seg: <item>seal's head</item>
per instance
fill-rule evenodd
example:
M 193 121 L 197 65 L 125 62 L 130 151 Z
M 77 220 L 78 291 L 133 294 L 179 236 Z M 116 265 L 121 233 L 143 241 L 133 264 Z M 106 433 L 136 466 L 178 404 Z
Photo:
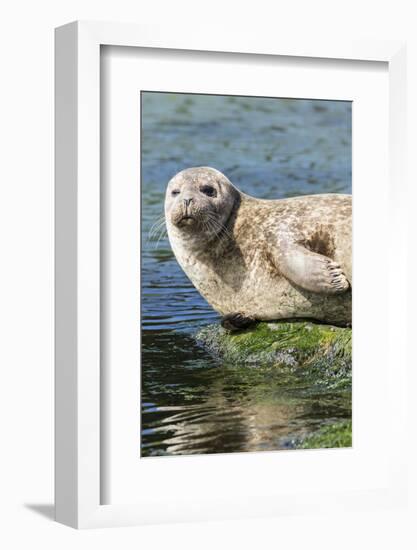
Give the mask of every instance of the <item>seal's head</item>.
M 168 229 L 173 228 L 177 235 L 200 237 L 208 240 L 227 228 L 227 223 L 240 196 L 239 192 L 223 174 L 214 168 L 206 167 L 197 167 L 184 170 L 175 175 L 168 183 L 165 201 L 165 213 Z

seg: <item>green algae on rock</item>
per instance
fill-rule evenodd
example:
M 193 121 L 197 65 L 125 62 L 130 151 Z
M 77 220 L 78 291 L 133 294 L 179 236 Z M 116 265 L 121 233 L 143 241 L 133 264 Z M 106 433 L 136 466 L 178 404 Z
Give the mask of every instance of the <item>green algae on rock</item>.
M 344 421 L 335 423 L 325 426 L 316 432 L 312 433 L 295 446 L 296 448 L 303 449 L 334 448 L 347 448 L 352 446 L 352 421 Z
M 294 322 L 262 322 L 249 329 L 235 333 L 229 333 L 219 325 L 209 325 L 201 329 L 196 336 L 197 341 L 213 354 L 222 358 L 225 362 L 253 365 L 273 365 L 283 369 L 300 370 L 318 383 L 323 382 L 346 386 L 351 384 L 351 329 L 300 321 Z

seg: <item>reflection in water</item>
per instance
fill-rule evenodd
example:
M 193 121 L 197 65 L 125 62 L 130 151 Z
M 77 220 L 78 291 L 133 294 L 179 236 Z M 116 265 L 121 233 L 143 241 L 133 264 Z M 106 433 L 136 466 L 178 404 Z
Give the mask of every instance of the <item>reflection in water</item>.
M 265 199 L 326 192 L 350 192 L 350 102 L 283 100 L 145 93 L 142 97 L 142 334 L 142 456 L 270 450 L 291 447 L 291 442 L 327 422 L 351 417 L 351 394 L 347 391 L 329 392 L 320 387 L 311 387 L 300 374 L 284 372 L 272 367 L 223 364 L 210 356 L 196 344 L 193 335 L 200 326 L 218 321 L 218 317 L 193 287 L 175 261 L 163 230 L 149 231 L 163 214 L 164 193 L 167 181 L 178 171 L 189 166 L 210 165 L 222 171 L 245 192 Z
M 289 447 L 292 439 L 305 435 L 327 421 L 349 416 L 350 392 L 326 394 L 322 388 L 308 387 L 304 379 L 295 373 L 281 372 L 274 367 L 238 365 L 224 365 L 217 363 L 196 346 L 192 338 L 182 333 L 162 332 L 143 338 L 143 364 L 147 366 L 143 373 L 144 391 L 142 404 L 143 410 L 142 451 L 144 455 L 183 454 L 270 450 Z M 152 362 L 158 356 L 158 364 Z

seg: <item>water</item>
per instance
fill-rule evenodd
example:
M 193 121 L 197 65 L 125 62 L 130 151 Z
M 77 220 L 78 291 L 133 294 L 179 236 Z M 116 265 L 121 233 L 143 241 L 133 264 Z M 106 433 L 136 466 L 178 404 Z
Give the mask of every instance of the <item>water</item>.
M 351 416 L 351 396 L 349 391 L 330 391 L 307 386 L 299 376 L 261 365 L 254 367 L 219 362 L 198 346 L 193 337 L 200 326 L 219 321 L 219 317 L 193 287 L 175 260 L 163 230 L 149 234 L 153 225 L 163 216 L 164 193 L 167 181 L 181 169 L 200 165 L 213 166 L 227 175 L 242 191 L 260 198 L 279 198 L 326 192 L 351 193 L 351 103 L 341 102 L 149 93 L 142 93 L 142 362 L 142 456 L 270 450 L 291 447 L 295 441 L 324 424 Z

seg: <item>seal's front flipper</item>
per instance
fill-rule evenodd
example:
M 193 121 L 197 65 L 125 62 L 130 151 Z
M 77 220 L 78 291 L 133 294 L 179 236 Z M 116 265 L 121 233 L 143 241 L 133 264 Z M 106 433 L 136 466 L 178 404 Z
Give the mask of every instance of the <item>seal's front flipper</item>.
M 289 281 L 309 291 L 326 294 L 338 294 L 346 291 L 351 287 L 339 264 L 328 257 L 311 251 L 300 245 L 287 246 L 285 253 L 279 256 L 279 270 Z
M 233 331 L 242 330 L 247 328 L 256 322 L 254 318 L 246 316 L 241 313 L 232 313 L 234 314 L 229 314 L 223 317 L 221 323 L 224 328 L 229 331 Z

